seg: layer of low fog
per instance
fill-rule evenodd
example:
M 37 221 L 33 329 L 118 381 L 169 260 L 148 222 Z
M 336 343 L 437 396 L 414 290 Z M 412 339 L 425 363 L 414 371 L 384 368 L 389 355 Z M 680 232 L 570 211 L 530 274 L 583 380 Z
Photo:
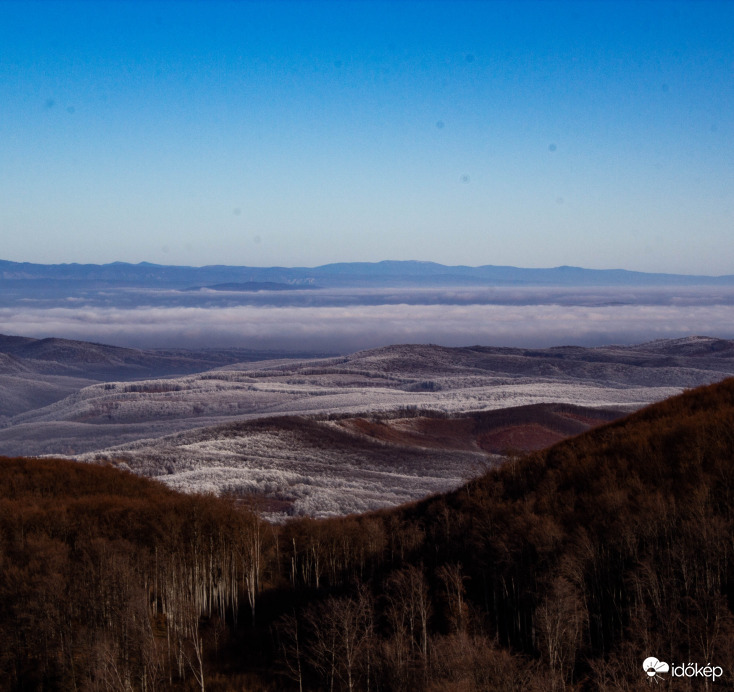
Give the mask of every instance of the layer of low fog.
M 0 303 L 0 332 L 35 337 L 52 336 L 97 341 L 137 347 L 243 347 L 347 352 L 396 343 L 432 343 L 450 346 L 470 345 L 523 346 L 630 344 L 655 339 L 699 334 L 733 339 L 734 288 L 691 287 L 659 288 L 517 288 L 502 288 L 321 290 L 244 293 L 216 291 L 85 290 L 61 296 L 50 291 L 4 295 Z

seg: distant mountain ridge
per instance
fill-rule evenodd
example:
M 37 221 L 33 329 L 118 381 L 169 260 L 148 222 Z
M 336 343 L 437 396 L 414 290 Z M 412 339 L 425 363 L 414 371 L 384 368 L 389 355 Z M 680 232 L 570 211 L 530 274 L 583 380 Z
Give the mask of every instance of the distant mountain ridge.
M 106 264 L 40 264 L 0 260 L 0 286 L 30 287 L 52 283 L 95 286 L 114 284 L 143 287 L 163 287 L 183 289 L 198 285 L 237 283 L 266 283 L 285 284 L 295 289 L 317 285 L 325 287 L 354 286 L 491 285 L 604 286 L 688 286 L 695 285 L 734 286 L 734 275 L 708 276 L 639 272 L 620 269 L 589 269 L 567 266 L 548 268 L 525 268 L 489 265 L 477 266 L 448 266 L 432 262 L 412 261 L 398 261 L 334 263 L 315 267 L 258 267 L 215 265 L 199 267 L 117 262 Z

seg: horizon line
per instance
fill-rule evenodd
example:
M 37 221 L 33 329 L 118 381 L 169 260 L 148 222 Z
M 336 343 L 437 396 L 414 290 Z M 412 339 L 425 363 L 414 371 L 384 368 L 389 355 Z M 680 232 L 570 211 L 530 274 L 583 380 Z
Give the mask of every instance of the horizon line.
M 734 274 L 694 274 L 666 271 L 651 271 L 633 270 L 620 267 L 612 267 L 600 268 L 571 265 L 543 266 L 527 266 L 482 264 L 478 265 L 456 264 L 449 265 L 431 260 L 398 260 L 386 259 L 375 261 L 340 261 L 311 266 L 220 264 L 191 265 L 187 264 L 164 264 L 146 261 L 132 262 L 117 260 L 109 262 L 61 262 L 51 263 L 0 259 L 0 264 L 29 265 L 43 267 L 106 267 L 118 265 L 133 267 L 145 266 L 167 268 L 205 269 L 210 268 L 278 269 L 293 270 L 315 270 L 344 265 L 362 265 L 373 266 L 389 264 L 398 265 L 424 265 L 449 269 L 509 269 L 527 271 L 577 271 L 600 272 L 618 272 L 656 276 L 719 278 L 734 277 Z

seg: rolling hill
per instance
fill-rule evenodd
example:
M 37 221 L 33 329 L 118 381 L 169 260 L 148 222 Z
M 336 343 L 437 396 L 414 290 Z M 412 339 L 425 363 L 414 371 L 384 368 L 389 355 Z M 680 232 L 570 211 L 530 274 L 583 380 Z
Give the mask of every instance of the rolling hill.
M 497 462 L 498 454 L 535 449 L 688 388 L 719 380 L 734 373 L 734 343 L 705 337 L 658 341 L 626 347 L 524 349 L 487 347 L 450 348 L 426 345 L 398 345 L 327 358 L 261 358 L 262 353 L 242 350 L 208 351 L 144 351 L 62 339 L 0 338 L 2 405 L 7 414 L 0 429 L 0 451 L 13 455 L 65 455 L 87 461 L 112 462 L 162 480 L 176 489 L 257 496 L 276 506 L 271 518 L 293 515 L 328 516 L 391 506 L 451 489 Z M 203 371 L 180 375 L 167 374 L 178 369 Z M 139 378 L 150 372 L 167 373 L 166 377 Z
M 280 352 L 242 349 L 179 350 L 175 349 L 142 350 L 61 338 L 38 339 L 0 334 L 0 389 L 4 395 L 0 399 L 0 420 L 51 404 L 95 382 L 103 381 L 124 381 L 154 377 L 164 377 L 199 372 L 227 364 L 284 356 Z M 305 353 L 287 355 L 307 357 Z
M 270 417 L 183 432 L 151 440 L 143 440 L 107 450 L 79 455 L 78 460 L 109 463 L 156 479 L 179 491 L 229 494 L 258 499 L 268 519 L 280 521 L 289 516 L 329 516 L 349 514 L 393 506 L 454 488 L 501 461 L 504 454 L 536 449 L 622 415 L 620 410 L 588 408 L 556 404 L 540 404 L 455 416 L 401 412 L 367 417 L 347 415 Z

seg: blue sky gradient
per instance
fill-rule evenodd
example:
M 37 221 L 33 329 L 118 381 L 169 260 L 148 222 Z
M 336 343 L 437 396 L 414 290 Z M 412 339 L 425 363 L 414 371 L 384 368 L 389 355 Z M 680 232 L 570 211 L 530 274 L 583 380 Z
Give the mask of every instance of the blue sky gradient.
M 17 261 L 68 262 L 150 261 L 159 263 L 312 266 L 336 261 L 429 260 L 447 264 L 539 266 L 571 265 L 699 274 L 734 274 L 734 2 L 171 2 L 5 2 L 0 5 L 0 258 Z

